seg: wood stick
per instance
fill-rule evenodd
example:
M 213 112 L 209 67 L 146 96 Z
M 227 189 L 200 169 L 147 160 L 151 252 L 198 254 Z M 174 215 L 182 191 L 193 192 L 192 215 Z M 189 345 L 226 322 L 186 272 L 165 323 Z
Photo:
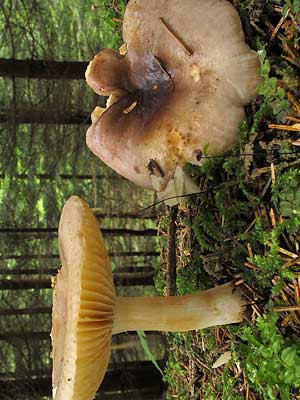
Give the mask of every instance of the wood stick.
M 171 208 L 171 213 L 170 211 L 171 220 L 168 231 L 168 238 L 167 259 L 167 292 L 168 296 L 176 295 L 176 219 L 178 210 L 177 206 Z
M 293 126 L 287 125 L 283 125 L 271 124 L 267 126 L 271 129 L 275 129 L 291 131 L 300 131 L 300 126 L 291 125 Z M 297 123 L 296 125 L 298 125 Z
M 194 55 L 192 54 L 194 53 L 193 51 L 183 40 L 183 39 L 179 37 L 179 36 L 170 26 L 165 20 L 165 19 L 161 17 L 159 18 L 163 26 L 168 33 L 185 52 L 188 56 Z
M 290 306 L 274 307 L 274 309 L 272 309 L 276 312 L 283 312 L 288 311 L 286 312 L 300 311 L 300 305 L 296 305 L 294 306 Z

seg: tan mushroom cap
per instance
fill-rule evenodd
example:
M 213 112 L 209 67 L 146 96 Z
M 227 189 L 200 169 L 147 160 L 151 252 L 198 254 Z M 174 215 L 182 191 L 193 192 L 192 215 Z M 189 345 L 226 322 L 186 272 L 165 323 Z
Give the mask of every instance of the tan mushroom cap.
M 89 400 L 93 398 L 104 376 L 109 361 L 114 308 L 116 298 L 112 274 L 108 257 L 104 245 L 103 239 L 96 220 L 86 203 L 78 197 L 73 196 L 66 203 L 62 212 L 59 227 L 59 250 L 62 263 L 62 267 L 57 276 L 53 296 L 52 329 L 51 333 L 53 349 L 53 399 L 58 400 Z
M 176 166 L 181 166 L 187 162 L 199 163 L 198 155 L 207 151 L 210 156 L 219 154 L 238 142 L 239 134 L 239 124 L 244 116 L 244 107 L 255 95 L 258 82 L 258 57 L 245 42 L 242 26 L 237 12 L 229 2 L 224 0 L 130 0 L 127 6 L 124 19 L 123 34 L 128 52 L 123 56 L 111 50 L 104 50 L 97 55 L 91 63 L 86 75 L 88 84 L 98 93 L 112 94 L 122 96 L 93 122 L 87 133 L 87 144 L 94 153 L 120 174 L 139 185 L 151 188 L 150 174 L 163 174 L 167 180 L 173 176 Z M 151 160 L 159 167 L 159 171 L 153 171 Z

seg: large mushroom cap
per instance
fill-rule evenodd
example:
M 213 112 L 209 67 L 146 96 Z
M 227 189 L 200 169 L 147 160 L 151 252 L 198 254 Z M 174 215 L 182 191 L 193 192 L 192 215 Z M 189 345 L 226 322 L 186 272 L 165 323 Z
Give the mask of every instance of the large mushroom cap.
M 104 376 L 109 360 L 114 307 L 115 307 L 115 293 L 112 274 L 104 243 L 95 218 L 86 203 L 74 195 L 66 203 L 62 212 L 59 227 L 59 250 L 62 263 L 62 267 L 57 276 L 53 297 L 52 323 L 53 369 L 53 399 L 58 400 L 89 400 L 93 398 Z
M 87 83 L 99 93 L 118 95 L 114 102 L 102 115 L 95 119 L 87 134 L 87 144 L 93 152 L 120 174 L 139 185 L 152 188 L 150 174 L 165 176 L 166 180 L 173 176 L 176 166 L 183 166 L 185 162 L 198 163 L 202 153 L 215 156 L 239 141 L 239 124 L 244 115 L 244 107 L 255 95 L 258 82 L 258 59 L 256 54 L 246 45 L 238 13 L 227 0 L 130 0 L 127 6 L 124 19 L 123 34 L 128 52 L 123 56 L 116 52 L 104 50 L 93 59 L 86 73 Z

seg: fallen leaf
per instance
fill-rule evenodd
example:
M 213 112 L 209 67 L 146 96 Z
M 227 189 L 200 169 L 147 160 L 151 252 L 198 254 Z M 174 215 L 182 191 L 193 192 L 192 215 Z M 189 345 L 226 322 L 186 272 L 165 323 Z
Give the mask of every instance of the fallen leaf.
M 214 369 L 219 367 L 227 363 L 232 357 L 232 353 L 230 351 L 226 351 L 228 352 L 225 352 L 216 360 L 212 366 Z

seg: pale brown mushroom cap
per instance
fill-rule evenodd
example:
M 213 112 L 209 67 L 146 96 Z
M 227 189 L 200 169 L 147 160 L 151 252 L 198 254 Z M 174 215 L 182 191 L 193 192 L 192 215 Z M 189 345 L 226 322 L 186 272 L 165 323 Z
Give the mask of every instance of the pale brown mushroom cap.
M 151 183 L 149 165 L 153 159 L 167 180 L 172 177 L 177 165 L 182 166 L 187 162 L 198 163 L 194 155 L 200 151 L 211 156 L 220 154 L 238 142 L 239 136 L 239 124 L 244 116 L 244 107 L 255 95 L 258 82 L 258 61 L 257 54 L 251 50 L 246 43 L 238 13 L 230 3 L 224 0 L 130 0 L 127 6 L 124 21 L 123 34 L 128 52 L 123 57 L 118 54 L 111 57 L 111 71 L 121 71 L 117 59 L 121 59 L 121 66 L 127 65 L 126 72 L 124 68 L 118 79 L 122 81 L 121 89 L 124 89 L 124 79 L 127 79 L 127 93 L 111 106 L 92 124 L 87 133 L 87 144 L 94 153 L 119 173 L 139 185 L 151 188 Z M 87 72 L 87 81 L 102 82 L 107 89 L 107 73 L 101 74 L 101 66 L 95 75 Z M 112 81 L 111 93 L 116 93 L 117 80 L 115 77 Z
M 132 89 L 127 75 L 128 67 L 127 59 L 117 52 L 110 49 L 105 49 L 97 54 L 89 64 L 85 74 L 89 85 L 97 94 L 105 96 L 106 95 L 108 96 L 112 94 L 119 96 L 124 94 Z M 101 74 L 101 82 L 97 77 Z
M 53 399 L 58 400 L 89 400 L 93 398 L 104 376 L 109 361 L 115 299 L 116 298 L 112 274 L 108 257 L 104 245 L 103 239 L 96 220 L 86 203 L 74 195 L 66 203 L 62 212 L 59 227 L 59 250 L 62 263 L 62 267 L 57 276 L 53 297 L 52 324 L 52 329 L 51 333 L 53 349 Z

